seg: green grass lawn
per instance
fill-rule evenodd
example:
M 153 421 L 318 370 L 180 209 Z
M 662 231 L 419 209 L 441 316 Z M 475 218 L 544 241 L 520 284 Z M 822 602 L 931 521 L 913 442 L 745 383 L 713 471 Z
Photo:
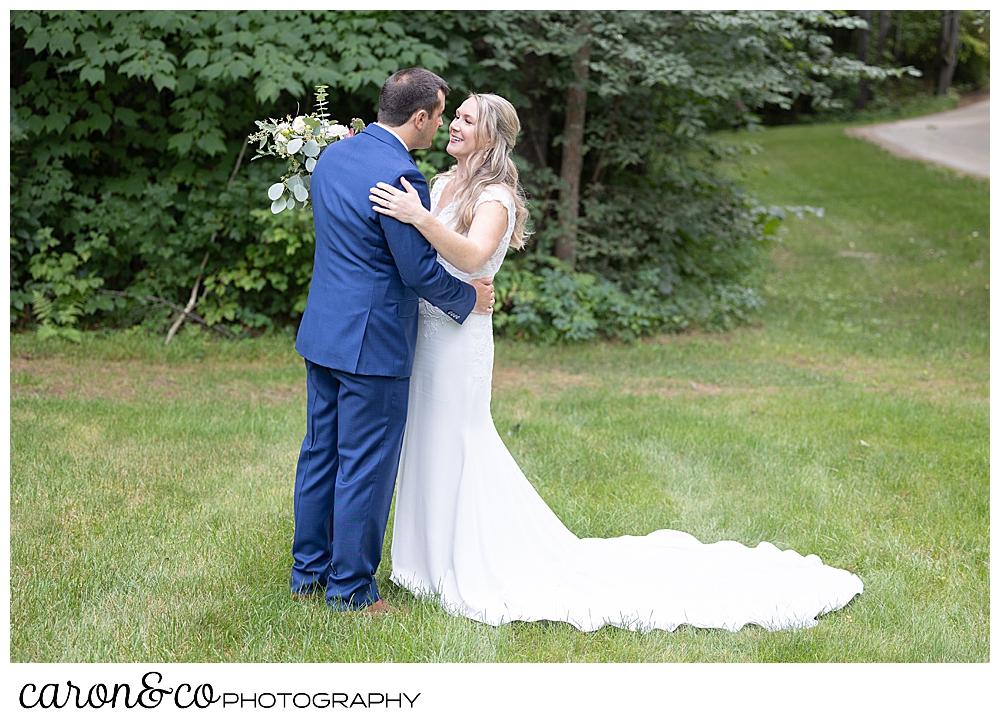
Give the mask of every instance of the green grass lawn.
M 610 343 L 548 348 L 498 342 L 493 405 L 495 423 L 523 469 L 558 515 L 579 536 L 641 535 L 665 526 L 689 532 L 703 540 L 771 541 L 854 571 L 865 581 L 866 593 L 810 630 L 769 633 L 752 626 L 737 633 L 691 629 L 643 634 L 608 628 L 585 634 L 563 623 L 510 624 L 496 629 L 449 615 L 389 583 L 388 543 L 378 581 L 386 599 L 404 611 L 382 618 L 331 614 L 321 602 L 294 603 L 288 593 L 294 468 L 305 425 L 304 369 L 287 337 L 224 344 L 185 330 L 169 348 L 141 333 L 91 334 L 80 346 L 22 335 L 11 338 L 11 661 L 311 662 L 316 661 L 563 661 L 984 661 L 989 659 L 989 240 L 988 183 L 902 160 L 828 125 L 773 129 L 754 138 L 765 149 L 737 170 L 764 204 L 823 206 L 824 218 L 789 216 L 775 245 L 760 323 L 733 332 L 660 337 L 633 345 Z

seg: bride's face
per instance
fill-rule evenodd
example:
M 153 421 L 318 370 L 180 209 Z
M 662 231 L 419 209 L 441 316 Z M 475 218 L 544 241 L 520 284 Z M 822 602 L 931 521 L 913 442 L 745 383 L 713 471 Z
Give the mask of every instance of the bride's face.
M 475 131 L 478 113 L 478 104 L 475 98 L 470 97 L 459 107 L 454 118 L 449 127 L 450 138 L 446 149 L 448 153 L 457 159 L 462 158 L 468 158 L 476 149 Z

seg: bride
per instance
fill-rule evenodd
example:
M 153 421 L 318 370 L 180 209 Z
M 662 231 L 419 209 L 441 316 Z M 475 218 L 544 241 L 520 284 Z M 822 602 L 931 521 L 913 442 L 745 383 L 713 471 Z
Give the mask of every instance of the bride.
M 493 425 L 490 409 L 493 351 L 492 319 L 472 314 L 461 326 L 421 299 L 419 333 L 409 395 L 409 410 L 397 482 L 391 580 L 416 594 L 435 594 L 447 611 L 495 626 L 512 621 L 561 620 L 587 632 L 607 624 L 633 630 L 674 629 L 681 624 L 736 631 L 750 622 L 771 630 L 812 627 L 818 615 L 843 607 L 864 588 L 860 579 L 848 572 L 823 565 L 818 557 L 780 550 L 766 541 L 751 549 L 731 540 L 704 545 L 687 533 L 662 529 L 644 537 L 576 538 L 551 511 L 519 469 Z M 370 197 L 377 211 L 414 225 L 438 251 L 438 260 L 450 273 L 464 280 L 495 276 L 509 247 L 523 247 L 527 214 L 511 154 L 520 125 L 512 104 L 493 94 L 473 94 L 460 106 L 450 128 L 447 150 L 457 165 L 435 178 L 431 192 L 432 211 L 427 211 L 404 178 L 406 193 L 381 182 Z

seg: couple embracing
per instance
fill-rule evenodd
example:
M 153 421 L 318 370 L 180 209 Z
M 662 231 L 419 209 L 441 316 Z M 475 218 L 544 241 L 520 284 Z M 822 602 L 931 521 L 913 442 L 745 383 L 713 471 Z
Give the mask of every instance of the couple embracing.
M 419 595 L 432 593 L 449 612 L 495 626 L 512 621 L 557 620 L 591 631 L 608 624 L 636 630 L 673 629 L 682 624 L 735 630 L 751 622 L 769 629 L 813 626 L 817 615 L 842 607 L 863 590 L 861 581 L 851 573 L 763 542 L 753 549 L 728 540 L 705 545 L 682 531 L 660 530 L 643 537 L 580 540 L 559 521 L 521 472 L 496 431 L 489 411 L 493 360 L 492 281 L 510 247 L 523 246 L 527 213 L 511 154 L 520 126 L 514 106 L 496 94 L 470 94 L 449 124 L 448 152 L 457 164 L 435 178 L 431 192 L 408 152 L 429 146 L 442 121 L 448 87 L 444 80 L 423 68 L 399 70 L 384 83 L 379 100 L 378 123 L 326 149 L 311 179 L 317 247 L 312 282 L 296 345 L 307 366 L 308 422 L 295 480 L 292 596 L 323 595 L 334 610 L 387 611 L 375 581 L 394 488 L 396 499 L 391 581 Z

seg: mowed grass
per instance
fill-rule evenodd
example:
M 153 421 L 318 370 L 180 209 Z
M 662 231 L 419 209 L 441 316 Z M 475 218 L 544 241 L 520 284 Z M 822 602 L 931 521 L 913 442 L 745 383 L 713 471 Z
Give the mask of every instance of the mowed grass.
M 751 625 L 737 633 L 689 628 L 644 634 L 609 628 L 584 634 L 563 623 L 515 624 L 494 628 L 446 615 L 432 599 L 418 599 L 389 583 L 388 539 L 379 579 L 384 597 L 403 612 L 378 618 L 330 613 L 321 601 L 294 603 L 288 593 L 294 468 L 305 425 L 304 367 L 286 337 L 225 344 L 185 330 L 169 348 L 141 333 L 90 334 L 80 346 L 19 335 L 11 339 L 11 661 L 22 662 L 607 661 L 983 661 L 989 658 L 989 532 L 988 183 L 895 158 L 831 126 L 774 129 L 753 139 L 765 148 L 739 170 L 764 204 L 823 206 L 825 218 L 790 216 L 776 245 L 760 323 L 728 333 L 695 333 L 629 345 L 609 343 L 547 348 L 500 341 L 498 345 L 492 410 L 498 428 L 527 475 L 559 516 L 579 536 L 641 535 L 663 527 L 685 530 L 708 542 L 730 538 L 753 546 L 764 539 L 854 571 L 865 581 L 865 593 L 809 630 L 769 633 Z

